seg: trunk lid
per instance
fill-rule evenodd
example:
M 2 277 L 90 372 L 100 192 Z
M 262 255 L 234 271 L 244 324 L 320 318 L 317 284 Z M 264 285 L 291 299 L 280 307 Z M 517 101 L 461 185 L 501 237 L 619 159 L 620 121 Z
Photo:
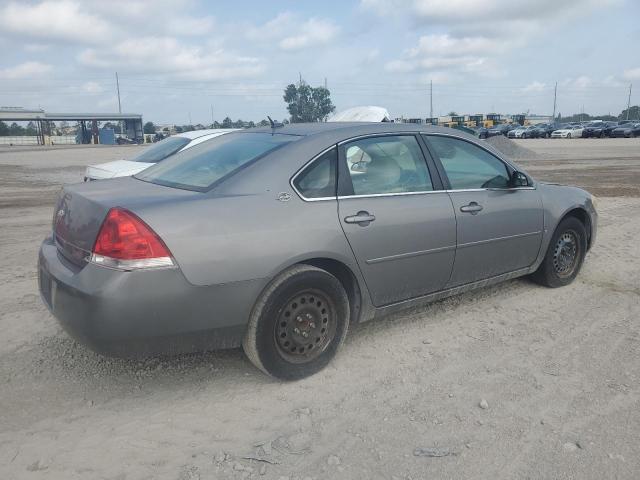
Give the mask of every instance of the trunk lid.
M 90 179 L 103 179 L 134 175 L 135 174 L 155 164 L 125 160 L 117 160 L 115 161 L 94 165 L 89 165 L 86 170 L 85 176 Z
M 108 211 L 115 206 L 132 209 L 147 204 L 155 204 L 193 197 L 200 194 L 193 192 L 175 189 L 145 182 L 129 177 L 122 177 L 117 179 L 69 185 L 63 187 L 60 193 L 54 210 L 53 225 L 54 240 L 59 251 L 67 260 L 80 267 L 85 265 L 94 245 L 97 236 Z

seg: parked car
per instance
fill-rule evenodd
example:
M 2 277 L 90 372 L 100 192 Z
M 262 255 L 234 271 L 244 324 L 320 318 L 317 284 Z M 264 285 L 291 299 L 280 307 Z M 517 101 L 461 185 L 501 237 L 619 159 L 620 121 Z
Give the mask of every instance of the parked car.
M 582 138 L 584 128 L 579 125 L 571 125 L 564 128 L 553 131 L 551 135 L 552 138 Z
M 480 139 L 484 139 L 488 138 L 488 129 L 485 127 L 476 127 L 475 129 L 474 127 L 475 135 Z
M 159 162 L 180 151 L 185 150 L 205 141 L 230 132 L 235 131 L 235 129 L 210 129 L 208 130 L 198 130 L 177 134 L 160 141 L 145 149 L 138 155 L 130 160 L 118 160 L 95 165 L 91 165 L 87 166 L 85 173 L 84 181 L 88 181 L 128 176 L 135 174 Z
M 640 123 L 625 123 L 627 124 L 620 125 L 616 128 L 612 130 L 611 137 L 621 137 L 632 138 L 640 135 Z
M 552 132 L 556 129 L 557 129 L 557 126 L 552 124 L 548 124 L 544 123 L 546 124 L 539 124 L 535 125 L 535 127 L 537 131 L 537 137 L 535 138 L 550 138 Z
M 607 122 L 607 124 L 604 128 L 603 130 L 604 136 L 609 137 L 611 136 L 613 130 L 619 126 L 620 125 L 616 122 Z
M 585 126 L 583 133 L 583 137 L 588 138 L 601 138 L 607 136 L 607 130 L 614 122 L 593 122 Z
M 487 135 L 488 137 L 499 136 L 497 135 L 502 135 L 506 136 L 508 132 L 514 128 L 512 124 L 497 124 L 499 125 L 495 125 L 489 129 L 488 128 Z
M 523 126 L 509 131 L 507 135 L 508 138 L 524 138 L 522 139 L 531 138 L 538 138 L 539 133 L 535 126 Z
M 342 344 L 350 325 L 445 297 L 525 275 L 550 288 L 571 284 L 596 238 L 597 220 L 594 197 L 579 188 L 538 182 L 483 141 L 455 129 L 395 123 L 316 123 L 244 130 L 224 135 L 180 152 L 134 176 L 65 186 L 57 199 L 51 233 L 42 243 L 39 255 L 39 287 L 43 301 L 69 334 L 99 352 L 114 355 L 145 355 L 242 346 L 250 360 L 265 373 L 284 379 L 299 379 L 324 368 Z

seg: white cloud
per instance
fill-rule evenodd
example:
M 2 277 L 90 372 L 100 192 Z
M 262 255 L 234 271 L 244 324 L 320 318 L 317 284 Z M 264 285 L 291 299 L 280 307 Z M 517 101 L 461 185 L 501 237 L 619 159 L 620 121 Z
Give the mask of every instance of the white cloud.
M 95 94 L 104 92 L 104 88 L 101 84 L 94 82 L 90 81 L 85 83 L 82 86 L 82 90 L 88 93 Z
M 162 73 L 170 75 L 174 78 L 181 78 L 193 80 L 216 80 L 229 78 L 254 76 L 260 73 L 264 68 L 262 61 L 256 58 L 231 54 L 222 49 L 213 50 L 196 46 L 184 45 L 174 38 L 170 37 L 144 37 L 127 39 L 112 46 L 105 47 L 100 49 L 94 48 L 85 49 L 78 56 L 78 61 L 85 66 L 113 69 L 117 68 L 125 71 Z
M 502 43 L 483 37 L 464 37 L 458 38 L 445 34 L 420 36 L 417 46 L 406 50 L 402 58 L 390 61 L 385 65 L 385 69 L 390 72 L 403 73 L 422 71 L 438 71 L 441 77 L 444 71 L 450 71 L 487 73 L 495 66 L 486 55 L 503 51 Z
M 478 36 L 474 37 L 465 37 L 457 38 L 447 34 L 430 35 L 421 36 L 417 47 L 413 48 L 409 52 L 411 56 L 426 55 L 431 55 L 443 57 L 450 56 L 459 56 L 471 54 L 485 54 L 489 52 L 501 51 L 504 50 L 504 43 L 498 41 Z
M 167 24 L 167 29 L 170 34 L 181 36 L 201 36 L 206 35 L 212 32 L 214 24 L 214 20 L 213 17 L 208 16 L 200 18 L 192 17 L 182 16 L 180 17 L 168 19 Z
M 625 70 L 623 75 L 625 79 L 631 80 L 635 80 L 640 79 L 640 67 L 636 67 L 638 68 L 634 68 L 626 70 Z
M 544 83 L 538 81 L 534 81 L 522 88 L 522 92 L 528 93 L 531 92 L 540 92 L 546 89 L 547 85 Z
M 554 0 L 537 0 L 533 2 L 507 2 L 500 0 L 361 0 L 360 4 L 366 10 L 370 10 L 381 16 L 405 16 L 413 18 L 422 23 L 439 24 L 447 24 L 468 22 L 476 24 L 486 22 L 493 23 L 501 21 L 516 21 L 537 22 L 549 18 L 570 17 L 592 9 L 605 7 L 619 2 L 619 0 L 565 0 L 561 2 Z
M 305 20 L 299 16 L 289 12 L 285 12 L 279 14 L 271 20 L 260 26 L 249 26 L 246 31 L 246 35 L 250 40 L 259 41 L 275 41 L 281 50 L 300 50 L 306 48 L 330 43 L 339 34 L 339 27 L 331 20 L 316 18 L 310 18 Z
M 110 24 L 97 16 L 86 13 L 86 8 L 83 4 L 69 0 L 60 1 L 45 1 L 38 4 L 32 4 L 12 2 L 0 9 L 0 30 L 5 32 L 53 41 L 80 41 L 84 43 L 98 43 L 112 36 L 113 30 Z
M 34 61 L 28 61 L 9 68 L 0 69 L 0 79 L 10 80 L 23 79 L 28 79 L 41 76 L 44 74 L 48 73 L 53 69 L 52 65 Z

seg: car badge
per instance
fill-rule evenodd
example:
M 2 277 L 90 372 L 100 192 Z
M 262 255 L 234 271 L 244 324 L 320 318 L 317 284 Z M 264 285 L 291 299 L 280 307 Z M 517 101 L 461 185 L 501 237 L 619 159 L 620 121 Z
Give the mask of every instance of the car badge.
M 291 198 L 291 194 L 287 192 L 280 192 L 277 197 L 277 200 L 283 202 L 288 202 Z

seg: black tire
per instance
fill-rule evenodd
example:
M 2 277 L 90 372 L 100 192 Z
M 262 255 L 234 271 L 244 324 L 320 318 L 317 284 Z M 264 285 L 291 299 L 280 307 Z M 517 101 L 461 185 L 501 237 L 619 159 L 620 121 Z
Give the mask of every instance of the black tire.
M 243 348 L 250 361 L 258 368 L 267 374 L 283 380 L 296 380 L 312 375 L 325 367 L 335 355 L 346 337 L 350 319 L 349 299 L 342 285 L 338 279 L 326 271 L 309 265 L 300 264 L 292 267 L 274 278 L 264 291 L 253 308 L 243 343 Z
M 532 279 L 537 283 L 552 288 L 562 287 L 571 283 L 579 273 L 584 260 L 587 248 L 587 236 L 585 227 L 581 221 L 574 217 L 567 217 L 560 222 L 553 235 L 544 258 L 537 271 L 532 274 Z
M 568 133 L 567 136 L 568 140 L 569 139 L 573 138 L 571 137 L 571 133 Z

